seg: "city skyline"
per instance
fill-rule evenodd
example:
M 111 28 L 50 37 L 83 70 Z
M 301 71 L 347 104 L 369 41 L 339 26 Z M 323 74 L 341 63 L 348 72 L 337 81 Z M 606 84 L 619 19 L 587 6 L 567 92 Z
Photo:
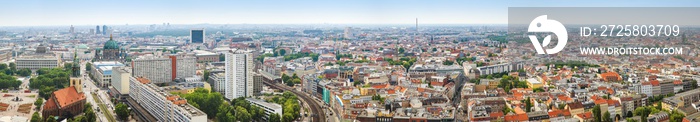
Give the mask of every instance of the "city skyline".
M 508 7 L 699 7 L 700 3 L 694 1 L 686 0 L 667 2 L 661 2 L 649 0 L 631 2 L 619 1 L 555 1 L 547 0 L 525 1 L 403 1 L 303 1 L 166 1 L 121 1 L 117 2 L 87 1 L 4 1 L 0 2 L 0 16 L 11 19 L 0 19 L 0 26 L 61 26 L 74 25 L 78 26 L 93 25 L 132 25 L 169 23 L 174 24 L 411 24 L 415 23 L 414 19 L 418 18 L 420 24 L 506 24 Z

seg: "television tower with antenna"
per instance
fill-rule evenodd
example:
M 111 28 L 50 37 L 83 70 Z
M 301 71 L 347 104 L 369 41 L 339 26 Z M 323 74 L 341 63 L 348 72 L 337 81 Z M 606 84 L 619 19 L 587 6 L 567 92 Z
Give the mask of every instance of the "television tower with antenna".
M 414 37 L 412 38 L 414 38 L 414 42 L 417 42 L 417 38 L 418 28 L 418 18 L 416 18 L 416 22 L 415 29 Z

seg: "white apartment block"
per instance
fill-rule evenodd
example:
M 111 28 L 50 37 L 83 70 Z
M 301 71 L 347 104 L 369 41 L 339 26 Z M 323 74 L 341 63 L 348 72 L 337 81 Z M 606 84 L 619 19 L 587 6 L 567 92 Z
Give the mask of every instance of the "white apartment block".
M 112 71 L 113 67 L 120 67 L 125 66 L 124 64 L 114 61 L 106 61 L 102 62 L 94 62 L 92 63 L 92 67 L 90 72 L 93 76 L 94 80 L 98 83 L 99 87 L 107 87 L 111 85 L 112 81 Z
M 205 113 L 201 111 L 187 103 L 185 99 L 180 97 L 176 95 L 173 95 L 159 87 L 151 83 L 148 79 L 144 78 L 132 78 L 129 83 L 130 87 L 130 96 L 143 108 L 155 118 L 159 121 L 166 122 L 204 122 L 208 121 Z
M 153 83 L 166 83 L 171 82 L 177 78 L 185 78 L 195 76 L 196 70 L 196 58 L 192 57 L 172 56 L 166 57 L 162 57 L 146 56 L 135 59 L 132 61 L 133 75 L 136 77 L 145 77 L 152 80 Z
M 60 59 L 56 56 L 53 54 L 39 54 L 35 55 L 26 55 L 18 57 L 15 62 L 16 62 L 16 67 L 18 70 L 27 68 L 34 71 L 43 68 L 54 68 L 59 67 L 59 65 Z
M 247 102 L 248 101 L 253 105 L 257 106 L 261 108 L 265 111 L 265 116 L 264 120 L 267 121 L 267 120 L 271 114 L 277 114 L 281 116 L 283 115 L 282 106 L 278 104 L 273 103 L 269 103 L 258 99 L 250 98 L 246 98 Z
M 214 87 L 212 91 L 215 91 L 223 93 L 225 92 L 225 81 L 226 81 L 225 77 L 225 73 L 215 73 L 211 75 L 210 78 L 213 84 L 213 88 Z
M 253 78 L 253 69 L 254 67 L 252 54 L 245 52 L 238 52 L 234 53 L 230 52 L 225 54 L 226 61 L 225 62 L 225 81 L 224 97 L 228 99 L 234 99 L 240 97 L 248 97 L 253 95 L 253 89 L 254 85 Z
M 113 67 L 112 72 L 113 73 L 112 78 L 112 84 L 114 88 L 118 93 L 123 94 L 129 94 L 129 86 L 131 75 L 131 68 L 127 67 Z

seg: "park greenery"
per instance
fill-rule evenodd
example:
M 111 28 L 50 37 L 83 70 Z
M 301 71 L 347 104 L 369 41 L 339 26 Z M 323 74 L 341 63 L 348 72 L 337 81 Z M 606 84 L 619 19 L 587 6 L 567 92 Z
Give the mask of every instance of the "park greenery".
M 21 85 L 22 82 L 16 79 L 16 77 L 2 73 L 0 73 L 0 89 L 17 88 Z
M 286 61 L 288 61 L 305 57 L 310 57 L 314 62 L 318 61 L 318 59 L 320 55 L 316 53 L 301 52 L 303 53 L 298 53 L 286 55 L 283 55 L 283 59 Z M 263 62 L 265 57 L 276 57 L 276 55 L 274 55 L 278 53 L 269 54 L 271 53 L 268 53 L 260 55 L 255 58 L 256 61 Z M 282 50 L 284 50 L 285 49 L 280 49 L 279 53 L 280 52 L 287 52 Z
M 504 89 L 506 92 L 510 92 L 511 89 L 516 88 L 528 88 L 527 82 L 519 80 L 519 78 L 518 77 L 514 77 L 506 75 L 502 75 L 500 81 L 500 82 L 497 87 L 500 88 Z M 543 89 L 542 91 L 544 91 Z M 478 82 L 478 79 L 477 80 Z
M 408 70 L 417 60 L 416 58 L 402 57 L 397 61 L 392 60 L 394 59 L 388 58 L 384 58 L 384 62 L 385 61 L 389 62 L 390 65 L 401 65 L 406 69 Z
M 48 98 L 53 91 L 67 87 L 69 84 L 69 79 L 70 75 L 69 71 L 61 68 L 55 68 L 51 69 L 45 68 L 43 68 L 36 71 L 38 75 L 38 76 L 30 79 L 30 82 L 29 87 L 32 89 L 39 89 L 39 96 L 45 99 L 49 99 Z
M 298 114 L 300 110 L 300 107 L 297 96 L 292 93 L 287 91 L 282 94 L 283 95 L 278 95 L 270 97 L 265 100 L 268 102 L 280 104 L 282 106 L 283 114 L 281 117 L 282 122 L 291 122 L 295 120 L 301 116 L 302 115 Z
M 213 119 L 221 122 L 238 121 L 263 121 L 264 114 L 264 110 L 262 108 L 252 105 L 242 97 L 237 99 L 231 100 L 231 103 L 225 101 L 224 97 L 220 93 L 214 92 L 210 92 L 207 90 L 202 88 L 198 88 L 192 93 L 185 94 L 175 93 L 173 94 L 178 94 L 187 100 L 188 103 L 207 114 L 209 119 Z
M 285 74 L 281 74 L 283 75 L 281 77 L 284 82 L 287 86 L 294 86 L 296 84 L 301 84 L 301 79 L 295 72 L 291 77 Z
M 115 107 L 115 110 L 114 111 L 117 115 L 120 120 L 122 120 L 127 121 L 129 116 L 130 110 L 129 110 L 127 105 L 122 103 L 118 103 Z

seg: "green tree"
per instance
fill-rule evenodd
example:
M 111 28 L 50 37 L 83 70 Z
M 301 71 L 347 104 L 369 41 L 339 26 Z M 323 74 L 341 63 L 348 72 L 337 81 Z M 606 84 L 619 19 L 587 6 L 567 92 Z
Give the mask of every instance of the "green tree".
M 226 59 L 224 54 L 219 54 L 219 61 L 225 61 Z
M 437 50 L 437 48 L 432 48 L 432 52 L 436 52 Z
M 612 117 L 611 119 L 611 114 L 607 111 L 603 114 L 603 118 L 604 122 L 613 122 Z
M 526 108 L 526 112 L 531 112 L 531 108 L 533 107 L 531 100 L 530 96 L 529 98 L 528 96 L 526 100 L 525 99 Z
M 192 105 L 201 110 L 208 115 L 217 115 L 218 112 L 219 114 L 220 107 L 224 101 L 223 97 L 220 93 L 216 92 L 210 92 L 207 90 L 202 88 L 198 88 L 192 93 L 181 95 L 183 98 L 187 99 L 187 102 Z M 215 117 L 217 116 L 208 116 L 210 119 Z
M 93 109 L 91 104 L 90 103 L 86 103 L 84 106 L 84 110 L 83 110 L 84 112 L 85 120 L 87 120 L 87 122 L 96 122 L 97 118 L 97 117 Z
M 10 69 L 14 72 L 17 71 L 16 66 L 17 65 L 13 62 L 9 63 L 9 65 Z
M 507 114 L 512 111 L 514 111 L 509 107 L 503 107 L 503 111 L 502 109 L 503 114 Z
M 286 54 L 286 50 L 284 49 L 280 49 L 279 51 L 279 55 L 284 56 Z
M 21 70 L 17 71 L 17 74 L 23 77 L 30 76 L 31 74 L 31 70 L 27 68 L 23 68 L 25 69 L 19 69 Z
M 648 115 L 651 113 L 651 110 L 646 107 L 639 107 L 634 110 L 634 114 L 638 116 L 641 116 L 642 120 L 647 120 Z
M 210 71 L 208 70 L 204 70 L 203 73 L 203 77 L 205 82 L 208 81 L 208 80 L 210 76 L 208 75 L 210 75 Z
M 0 70 L 8 69 L 8 65 L 3 63 L 1 64 L 0 65 Z
M 1 73 L 0 74 L 0 89 L 17 88 L 21 85 L 22 82 L 16 79 L 16 77 L 8 75 Z M 8 70 L 10 69 L 5 69 Z
M 685 116 L 685 115 L 682 114 L 675 110 L 674 109 L 671 113 L 670 118 L 670 122 L 682 122 L 682 121 Z
M 283 117 L 282 118 L 283 122 L 290 122 L 294 121 L 294 115 L 291 113 L 284 113 Z
M 247 122 L 251 121 L 251 116 L 249 112 L 244 108 L 240 106 L 236 106 L 236 117 L 238 120 L 243 122 Z
M 120 120 L 124 120 L 124 121 L 128 120 L 129 115 L 130 111 L 131 110 L 129 110 L 127 105 L 122 103 L 120 103 L 115 106 L 115 110 L 114 110 Z
M 36 107 L 36 109 L 40 109 L 40 108 L 43 103 L 44 98 L 43 100 L 41 97 L 37 97 L 37 99 L 34 103 L 34 104 Z
M 46 122 L 57 122 L 57 121 L 54 116 L 49 116 L 46 120 Z
M 535 88 L 534 87 L 533 92 L 544 92 L 546 91 L 542 88 Z
M 601 117 L 602 113 L 601 115 L 601 110 L 599 105 L 595 105 L 592 110 L 593 112 L 593 114 L 595 122 L 599 122 L 603 121 L 601 120 L 602 116 Z
M 453 65 L 454 63 L 454 62 L 450 60 L 447 60 L 443 62 L 443 65 Z
M 233 122 L 237 121 L 234 115 L 235 111 L 229 104 L 225 102 L 223 105 L 219 106 L 218 111 L 220 112 L 216 113 L 216 117 L 215 117 L 217 121 L 222 122 Z
M 251 106 L 250 110 L 249 108 L 249 113 L 250 113 L 252 118 L 255 120 L 262 120 L 262 119 L 265 115 L 265 114 L 263 109 L 257 106 Z
M 86 67 L 85 65 L 86 71 L 90 71 L 92 66 L 92 64 L 88 62 L 87 64 L 86 62 Z
M 626 121 L 629 122 L 638 122 L 636 120 L 631 118 L 627 118 Z
M 30 122 L 42 122 L 42 118 L 40 116 L 38 112 L 34 112 L 32 115 Z
M 406 50 L 402 47 L 401 46 L 398 50 L 399 54 L 403 54 L 405 51 Z
M 279 114 L 274 114 L 274 113 L 270 115 L 269 114 L 268 122 L 281 122 L 281 119 Z

